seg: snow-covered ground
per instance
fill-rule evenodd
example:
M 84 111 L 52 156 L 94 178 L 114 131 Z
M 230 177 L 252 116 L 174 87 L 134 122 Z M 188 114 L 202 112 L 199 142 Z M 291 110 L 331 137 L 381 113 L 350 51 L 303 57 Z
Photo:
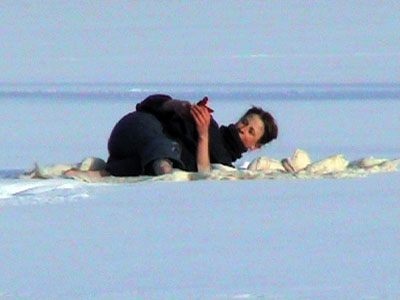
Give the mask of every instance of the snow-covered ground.
M 134 101 L 80 101 L 49 99 L 3 99 L 0 108 L 1 127 L 0 176 L 0 299 L 397 299 L 400 295 L 400 249 L 399 172 L 372 175 L 365 178 L 341 179 L 212 181 L 178 182 L 147 182 L 131 184 L 88 184 L 68 179 L 24 180 L 8 178 L 32 166 L 35 161 L 45 164 L 78 162 L 86 156 L 107 157 L 106 142 L 112 127 L 119 118 L 134 108 Z M 306 149 L 315 161 L 332 154 L 341 153 L 350 160 L 371 156 L 389 158 L 400 158 L 400 104 L 398 100 L 277 101 L 219 101 L 211 98 L 216 120 L 222 123 L 233 122 L 250 104 L 261 105 L 276 115 L 280 128 L 279 140 L 259 151 L 247 155 L 238 164 L 258 156 L 287 157 L 297 148 Z

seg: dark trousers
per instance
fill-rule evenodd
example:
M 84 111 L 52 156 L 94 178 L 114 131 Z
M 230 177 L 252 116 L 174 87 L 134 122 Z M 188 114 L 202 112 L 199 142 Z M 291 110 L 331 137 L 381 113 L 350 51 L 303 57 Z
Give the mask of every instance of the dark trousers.
M 154 175 L 152 168 L 152 162 L 158 159 L 166 158 L 171 160 L 174 164 L 174 167 L 182 167 L 183 165 L 180 158 L 181 148 L 179 144 L 170 138 L 164 133 L 162 125 L 158 119 L 151 114 L 142 112 L 132 112 L 123 117 L 115 126 L 111 133 L 108 143 L 109 158 L 107 162 L 106 169 L 111 175 L 116 176 Z

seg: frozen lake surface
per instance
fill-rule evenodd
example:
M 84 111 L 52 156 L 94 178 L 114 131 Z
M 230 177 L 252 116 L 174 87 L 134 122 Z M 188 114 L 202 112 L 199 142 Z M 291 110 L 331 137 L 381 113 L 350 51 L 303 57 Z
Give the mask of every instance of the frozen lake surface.
M 399 172 L 372 175 L 365 178 L 337 179 L 164 182 L 125 184 L 89 184 L 66 179 L 38 180 L 16 180 L 8 177 L 33 166 L 35 161 L 45 164 L 76 162 L 87 156 L 107 157 L 106 142 L 115 121 L 134 108 L 136 101 L 116 100 L 82 100 L 2 97 L 0 113 L 3 125 L 0 129 L 2 148 L 0 155 L 0 299 L 398 299 L 400 292 L 400 249 Z M 260 105 L 275 114 L 280 127 L 280 137 L 276 142 L 244 157 L 239 164 L 258 156 L 287 157 L 297 148 L 306 149 L 316 161 L 331 154 L 342 153 L 350 160 L 370 156 L 399 159 L 400 149 L 399 140 L 400 128 L 399 101 L 385 99 L 325 101 L 265 101 L 250 99 L 238 101 L 218 100 L 210 96 L 215 118 L 221 124 L 233 122 L 250 104 Z

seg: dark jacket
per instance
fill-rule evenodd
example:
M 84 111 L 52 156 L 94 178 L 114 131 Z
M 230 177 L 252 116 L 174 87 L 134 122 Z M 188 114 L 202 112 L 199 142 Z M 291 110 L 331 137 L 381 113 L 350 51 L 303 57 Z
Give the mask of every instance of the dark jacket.
M 153 114 L 162 124 L 165 132 L 170 138 L 178 142 L 181 146 L 181 159 L 184 164 L 185 171 L 197 171 L 197 165 L 196 158 L 198 134 L 195 123 L 192 116 L 182 117 L 173 112 L 167 112 L 161 108 L 166 101 L 173 100 L 169 95 L 153 95 L 148 97 L 136 106 L 136 110 L 140 112 L 145 112 Z M 212 118 L 210 123 L 209 134 L 209 142 L 210 162 L 223 164 L 228 166 L 232 166 L 232 162 L 240 158 L 243 152 L 247 151 L 240 138 L 236 128 L 232 123 L 229 127 L 223 126 L 219 127 L 216 121 Z

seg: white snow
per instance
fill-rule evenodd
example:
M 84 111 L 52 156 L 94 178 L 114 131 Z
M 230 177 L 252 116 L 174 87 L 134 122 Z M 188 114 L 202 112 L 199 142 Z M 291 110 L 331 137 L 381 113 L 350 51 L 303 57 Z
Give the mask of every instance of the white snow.
M 1 148 L 0 163 L 0 299 L 398 299 L 400 292 L 400 249 L 399 172 L 376 174 L 361 178 L 339 179 L 208 181 L 168 182 L 145 182 L 130 184 L 86 183 L 68 179 L 24 180 L 10 178 L 22 170 L 30 168 L 35 161 L 45 164 L 76 162 L 87 156 L 106 157 L 106 141 L 114 123 L 123 115 L 134 108 L 134 103 L 97 101 L 3 100 L 0 109 L 1 123 L 10 125 L 0 127 Z M 274 113 L 278 120 L 281 133 L 278 141 L 240 160 L 238 166 L 259 156 L 281 158 L 290 156 L 296 148 L 304 148 L 315 161 L 340 152 L 350 160 L 371 156 L 394 159 L 400 157 L 398 100 L 362 101 L 258 101 L 227 102 L 210 99 L 216 118 L 221 123 L 231 122 L 251 104 L 261 105 Z

